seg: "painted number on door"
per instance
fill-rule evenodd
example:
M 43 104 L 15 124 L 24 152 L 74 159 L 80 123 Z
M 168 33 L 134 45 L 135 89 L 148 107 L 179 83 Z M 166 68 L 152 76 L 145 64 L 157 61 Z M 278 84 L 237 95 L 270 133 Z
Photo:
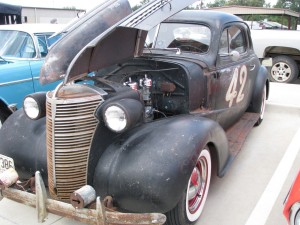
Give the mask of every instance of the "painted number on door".
M 228 103 L 229 101 L 229 107 L 232 107 L 234 100 L 237 103 L 241 102 L 244 98 L 244 89 L 247 78 L 247 69 L 245 65 L 244 65 L 239 69 L 240 68 L 235 68 L 231 82 L 227 91 L 226 96 L 225 98 Z

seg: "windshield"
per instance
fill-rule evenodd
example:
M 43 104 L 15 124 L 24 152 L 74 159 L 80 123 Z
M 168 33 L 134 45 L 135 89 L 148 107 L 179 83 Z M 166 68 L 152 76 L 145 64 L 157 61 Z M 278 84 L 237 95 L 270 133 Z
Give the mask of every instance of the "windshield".
M 34 58 L 36 55 L 36 51 L 35 49 L 33 40 L 31 36 L 27 33 L 18 31 L 2 30 L 0 32 L 0 55 L 1 57 L 20 58 Z
M 157 36 L 155 41 L 155 30 L 150 31 L 146 40 L 146 43 L 148 47 L 163 49 L 172 48 L 178 48 L 182 51 L 201 53 L 207 52 L 209 48 L 211 39 L 211 31 L 207 26 L 195 24 L 166 23 L 163 23 L 159 26 Z

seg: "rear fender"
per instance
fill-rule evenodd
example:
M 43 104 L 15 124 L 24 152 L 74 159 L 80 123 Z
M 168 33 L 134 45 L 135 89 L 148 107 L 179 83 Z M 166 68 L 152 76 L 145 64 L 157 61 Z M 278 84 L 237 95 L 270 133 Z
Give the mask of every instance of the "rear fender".
M 118 206 L 125 211 L 140 212 L 166 212 L 174 208 L 185 189 L 194 166 L 199 155 L 204 146 L 208 144 L 214 144 L 218 160 L 218 171 L 221 175 L 229 160 L 228 143 L 224 130 L 215 122 L 209 119 L 197 116 L 188 115 L 186 116 L 180 116 L 145 124 L 122 135 L 108 147 L 99 160 L 95 170 L 94 179 L 94 186 L 98 195 L 103 196 L 109 195 L 113 196 Z
M 251 112 L 260 113 L 261 109 L 262 100 L 262 96 L 265 84 L 266 86 L 267 96 L 266 96 L 268 100 L 269 92 L 269 86 L 268 73 L 267 69 L 263 66 L 261 66 L 258 72 L 256 79 L 252 96 L 252 99 L 249 107 L 246 111 Z

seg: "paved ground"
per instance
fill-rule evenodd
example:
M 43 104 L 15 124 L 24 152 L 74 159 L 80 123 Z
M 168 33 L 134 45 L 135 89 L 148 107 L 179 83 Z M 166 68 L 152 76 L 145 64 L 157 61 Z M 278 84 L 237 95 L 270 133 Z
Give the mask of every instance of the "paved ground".
M 300 155 L 299 151 L 300 145 L 300 85 L 290 84 L 281 84 L 271 83 L 271 93 L 266 110 L 265 118 L 261 126 L 254 128 L 251 132 L 244 146 L 226 175 L 222 178 L 213 177 L 212 183 L 207 203 L 200 221 L 196 225 L 286 225 L 287 223 L 282 215 L 283 203 L 284 199 L 295 176 L 300 167 Z M 35 209 L 4 199 L 0 203 L 0 225 L 37 225 L 37 217 Z M 48 219 L 44 224 L 48 225 L 52 224 L 57 225 L 83 225 L 79 223 L 53 215 L 49 215 Z
M 208 201 L 201 219 L 196 225 L 214 225 L 218 224 L 225 225 L 286 225 L 287 223 L 282 214 L 284 200 L 292 182 L 297 172 L 300 168 L 300 156 L 299 152 L 300 146 L 300 86 L 293 84 L 283 84 L 271 83 L 271 92 L 266 109 L 265 117 L 261 126 L 257 127 L 252 130 L 241 151 L 226 175 L 222 178 L 217 178 L 213 179 L 212 187 L 208 197 Z M 295 146 L 288 148 L 294 137 Z

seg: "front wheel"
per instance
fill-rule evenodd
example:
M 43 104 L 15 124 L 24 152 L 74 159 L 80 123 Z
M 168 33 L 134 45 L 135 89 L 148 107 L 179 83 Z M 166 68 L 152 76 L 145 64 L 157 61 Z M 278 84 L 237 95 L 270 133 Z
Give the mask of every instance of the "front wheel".
M 210 184 L 211 174 L 211 156 L 207 145 L 201 152 L 198 158 L 187 185 L 187 187 L 176 207 L 170 211 L 166 214 L 167 218 L 167 225 L 189 225 L 195 223 L 199 218 L 203 210 L 207 197 Z
M 291 58 L 287 56 L 278 56 L 273 59 L 273 64 L 271 68 L 270 69 L 270 80 L 274 82 L 286 83 L 290 83 L 295 79 L 298 77 L 299 69 L 297 63 Z

